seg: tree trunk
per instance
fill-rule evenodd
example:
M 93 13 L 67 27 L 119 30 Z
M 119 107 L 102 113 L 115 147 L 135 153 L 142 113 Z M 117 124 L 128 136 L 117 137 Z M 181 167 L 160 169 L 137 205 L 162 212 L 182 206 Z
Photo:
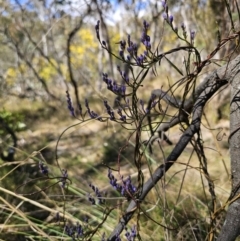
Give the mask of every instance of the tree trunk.
M 231 83 L 231 92 L 230 115 L 230 135 L 229 139 L 230 147 L 231 168 L 232 180 L 232 192 L 229 199 L 230 205 L 228 209 L 226 218 L 223 226 L 217 241 L 234 241 L 240 234 L 240 198 L 233 201 L 240 193 L 240 58 L 238 57 L 234 60 L 238 60 L 238 63 L 236 63 L 235 70 L 232 77 Z

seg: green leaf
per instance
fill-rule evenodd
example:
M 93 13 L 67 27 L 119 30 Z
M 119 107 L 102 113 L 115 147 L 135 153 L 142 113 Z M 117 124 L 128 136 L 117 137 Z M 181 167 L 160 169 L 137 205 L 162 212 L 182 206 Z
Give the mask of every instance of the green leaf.
M 164 56 L 165 58 L 168 62 L 180 75 L 184 76 L 181 70 L 179 69 L 178 68 L 178 67 L 171 62 L 166 56 Z

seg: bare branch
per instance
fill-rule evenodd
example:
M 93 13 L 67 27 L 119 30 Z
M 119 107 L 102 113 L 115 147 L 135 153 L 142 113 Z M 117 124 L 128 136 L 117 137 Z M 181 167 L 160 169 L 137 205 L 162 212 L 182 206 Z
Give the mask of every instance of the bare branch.
M 192 114 L 192 121 L 190 125 L 183 134 L 178 142 L 170 154 L 167 158 L 165 164 L 160 165 L 155 171 L 152 176 L 144 185 L 141 193 L 137 199 L 131 201 L 125 213 L 122 217 L 119 223 L 114 230 L 110 236 L 108 240 L 113 241 L 122 231 L 126 225 L 132 217 L 137 207 L 144 199 L 148 193 L 154 186 L 166 173 L 181 154 L 194 135 L 199 132 L 201 123 L 201 118 L 205 104 L 221 87 L 232 81 L 235 75 L 239 70 L 240 60 L 240 56 L 234 60 L 215 71 L 211 73 L 199 87 L 197 91 L 196 96 L 192 96 L 185 104 L 185 108 L 189 108 L 193 103 Z

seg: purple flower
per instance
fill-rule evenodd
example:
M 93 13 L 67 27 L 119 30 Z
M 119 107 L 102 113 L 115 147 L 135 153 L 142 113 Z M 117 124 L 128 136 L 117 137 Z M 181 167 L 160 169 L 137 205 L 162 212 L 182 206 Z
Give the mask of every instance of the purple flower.
M 166 8 L 166 1 L 164 0 L 162 2 L 162 7 L 165 8 Z
M 108 79 L 107 87 L 108 89 L 113 91 L 113 87 L 112 80 L 110 79 Z
M 144 44 L 147 50 L 150 50 L 151 49 L 151 45 L 150 41 L 146 41 L 146 39 L 143 44 Z
M 72 116 L 75 116 L 74 109 L 70 95 L 67 89 L 66 93 L 67 99 L 68 108 Z
M 44 165 L 42 161 L 40 161 L 39 164 L 39 168 L 42 174 L 47 175 L 48 175 L 48 170 L 47 166 Z
M 144 19 L 143 23 L 144 29 L 147 31 L 149 27 L 149 23 L 147 23 Z
M 127 198 L 127 200 L 131 200 L 132 196 L 136 193 L 137 189 L 136 188 L 132 183 L 130 175 L 126 180 L 123 180 L 123 177 L 121 177 L 122 183 L 122 185 L 118 184 L 117 181 L 117 180 L 112 173 L 112 172 L 109 168 L 108 173 L 108 177 L 110 181 L 111 186 L 116 190 L 123 196 Z
M 145 46 L 148 51 L 151 47 L 150 41 L 150 37 L 151 36 L 147 35 L 148 27 L 149 29 L 149 25 L 144 19 L 143 24 L 143 29 L 141 39 L 141 41 Z
M 122 72 L 120 66 L 118 64 L 117 69 L 120 74 L 121 76 L 122 74 Z
M 105 202 L 105 201 L 102 196 L 102 195 L 97 187 L 91 184 L 88 185 L 92 188 L 92 189 L 96 195 L 98 199 L 99 203 L 100 204 L 104 204 Z
M 134 241 L 135 237 L 136 239 L 137 234 L 136 225 L 134 225 L 130 230 L 129 232 L 128 229 L 129 228 L 125 228 L 126 231 L 125 236 L 127 239 L 127 241 Z
M 126 116 L 122 114 L 122 110 L 119 108 L 117 112 L 119 114 L 120 118 L 121 121 L 126 122 Z
M 94 111 L 90 111 L 90 113 L 89 114 L 92 119 L 96 119 L 100 121 L 102 121 L 101 117 L 95 112 Z
M 106 84 L 107 83 L 108 77 L 108 75 L 106 73 L 102 73 L 103 80 Z
M 127 52 L 128 51 L 130 55 L 133 55 L 133 47 L 131 46 L 127 48 Z
M 101 117 L 102 116 L 100 116 L 96 113 L 95 112 L 90 110 L 88 101 L 89 100 L 85 99 L 85 105 L 87 109 L 89 115 L 92 119 L 96 119 L 100 121 L 103 121 Z
M 128 35 L 128 39 L 127 41 L 129 48 L 133 43 L 131 41 L 131 37 L 132 36 Z
M 64 228 L 65 232 L 68 236 L 72 237 L 72 240 L 75 240 L 82 236 L 83 236 L 83 230 L 82 226 L 78 223 L 75 225 L 66 224 Z
M 72 226 L 68 225 L 65 226 L 65 231 L 68 236 L 73 237 L 74 235 L 74 228 Z
M 113 92 L 118 92 L 118 87 L 115 80 L 114 82 L 113 80 L 113 87 L 112 88 Z
M 132 45 L 133 49 L 133 53 L 136 57 L 137 55 L 138 45 L 135 43 Z
M 173 20 L 173 16 L 171 14 L 169 17 L 169 23 L 172 24 Z
M 167 20 L 168 18 L 166 13 L 164 11 L 163 15 L 162 15 L 164 20 Z
M 102 77 L 104 82 L 107 84 L 107 88 L 112 91 L 113 91 L 113 90 L 115 87 L 113 83 L 115 83 L 110 79 L 109 79 L 107 74 L 106 73 L 102 73 Z
M 121 241 L 120 234 L 116 234 L 115 241 Z
M 110 181 L 110 183 L 114 188 L 115 190 L 117 187 L 117 180 L 112 173 L 111 169 L 108 169 L 108 177 Z
M 130 44 L 129 47 L 127 49 L 128 53 L 129 51 L 130 56 L 136 56 L 137 55 L 137 51 L 138 47 L 137 44 L 135 44 L 131 42 L 131 46 Z
M 121 50 L 119 52 L 120 57 L 123 59 L 124 59 L 124 52 L 125 51 Z
M 121 50 L 123 50 L 124 52 L 126 45 L 126 41 L 125 40 L 121 41 L 123 40 L 120 41 L 120 46 Z
M 102 77 L 104 82 L 107 84 L 107 88 L 117 94 L 125 95 L 126 89 L 126 87 L 123 83 L 120 87 L 116 82 L 117 81 L 111 81 L 113 80 L 109 79 L 107 74 L 103 73 L 102 72 Z M 117 68 L 117 69 L 119 73 L 120 73 L 123 80 L 128 83 L 129 82 L 129 78 L 126 75 L 124 71 L 123 73 L 118 65 Z M 89 108 L 87 104 L 87 108 L 89 111 Z
M 79 237 L 83 236 L 83 230 L 82 226 L 78 223 L 76 225 L 76 238 L 80 238 Z
M 61 184 L 62 188 L 65 188 L 67 181 L 68 175 L 67 170 L 62 169 L 62 177 L 60 179 Z
M 111 80 L 112 79 L 108 78 L 108 75 L 104 73 L 102 73 L 103 81 L 107 84 L 107 88 L 112 91 L 115 92 L 119 89 L 118 88 L 116 82 Z
M 92 205 L 95 205 L 96 203 L 94 198 L 89 194 L 87 195 L 88 197 L 88 201 L 91 202 Z
M 135 191 L 136 193 L 136 188 L 132 183 L 131 178 L 129 175 L 128 178 L 124 181 L 123 179 L 124 188 L 127 193 L 127 195 L 134 195 Z
M 136 61 L 137 65 L 142 66 L 144 61 L 146 58 L 146 56 L 141 54 L 141 55 L 136 58 Z
M 190 33 L 190 38 L 192 42 L 195 38 L 196 32 L 193 30 L 191 30 Z
M 137 235 L 136 225 L 134 225 L 131 229 L 131 235 L 134 239 Z
M 106 100 L 104 100 L 104 105 L 106 109 L 108 114 L 109 114 L 110 118 L 110 120 L 115 120 L 114 112 L 112 111 L 110 106 L 108 104 Z

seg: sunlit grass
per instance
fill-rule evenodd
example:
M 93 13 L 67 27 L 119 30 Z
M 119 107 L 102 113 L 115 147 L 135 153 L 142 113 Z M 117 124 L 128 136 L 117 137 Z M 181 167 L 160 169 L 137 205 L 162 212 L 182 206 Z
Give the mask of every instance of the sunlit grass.
M 33 240 L 72 240 L 64 232 L 64 223 L 62 218 L 61 222 L 54 220 L 57 212 L 68 223 L 82 223 L 85 216 L 89 217 L 89 224 L 92 230 L 103 220 L 106 210 L 104 206 L 91 205 L 87 198 L 88 193 L 92 193 L 89 183 L 96 185 L 102 192 L 106 192 L 106 201 L 110 207 L 119 207 L 110 213 L 100 229 L 92 240 L 99 240 L 103 232 L 111 233 L 128 204 L 112 188 L 108 183 L 106 163 L 116 169 L 119 159 L 123 176 L 131 175 L 136 184 L 137 173 L 134 167 L 133 160 L 134 138 L 128 147 L 119 155 L 119 151 L 126 143 L 126 137 L 132 132 L 126 130 L 120 132 L 119 127 L 110 123 L 108 125 L 91 121 L 74 127 L 66 132 L 61 139 L 58 146 L 58 158 L 61 168 L 67 169 L 71 182 L 66 190 L 62 190 L 58 184 L 45 190 L 46 185 L 52 185 L 59 180 L 60 171 L 57 166 L 54 157 L 55 147 L 57 138 L 56 131 L 60 134 L 59 128 L 52 128 L 51 121 L 57 118 L 62 130 L 78 120 L 70 119 L 66 113 L 66 117 L 62 120 L 56 116 L 48 121 L 44 120 L 42 124 L 35 128 L 35 132 L 41 129 L 41 139 L 36 135 L 38 143 L 33 145 L 27 145 L 28 151 L 33 151 L 30 155 L 22 152 L 19 148 L 18 156 L 20 161 L 15 163 L 2 163 L 1 168 L 2 177 L 1 182 L 5 184 L 0 189 L 2 193 L 1 198 L 2 213 L 1 217 L 5 220 L 1 225 L 2 231 L 7 233 L 10 229 L 14 234 L 23 234 Z M 209 223 L 209 215 L 208 207 L 210 200 L 207 181 L 199 168 L 199 164 L 195 155 L 191 156 L 192 149 L 189 144 L 177 163 L 170 169 L 166 176 L 148 195 L 145 201 L 143 202 L 136 218 L 140 228 L 140 234 L 143 240 L 188 240 L 194 240 L 195 235 L 199 235 L 202 239 L 207 236 Z M 225 167 L 229 171 L 228 150 L 221 147 L 221 142 L 217 141 L 216 132 L 212 130 L 212 136 L 207 135 L 205 140 L 205 132 L 203 128 L 203 136 L 210 175 L 214 182 L 219 206 L 227 200 L 230 188 L 230 182 Z M 151 175 L 148 168 L 153 171 L 159 164 L 164 162 L 164 158 L 155 142 L 153 155 L 146 152 L 146 156 L 143 160 L 143 171 L 146 179 Z M 40 160 L 47 164 L 51 176 L 56 178 L 48 181 L 34 180 L 28 183 L 35 175 L 39 176 L 38 164 Z M 41 212 L 48 212 L 43 221 L 31 216 L 26 203 L 30 203 L 35 208 Z M 39 155 L 41 148 L 46 148 L 46 144 L 52 153 L 51 160 L 46 160 L 43 154 Z M 181 133 L 175 127 L 175 131 L 170 131 L 169 136 L 176 143 Z M 173 148 L 162 143 L 166 156 Z M 44 138 L 45 134 L 51 137 L 51 133 L 55 137 L 49 142 Z M 34 167 L 33 173 L 29 174 L 26 165 Z M 16 193 L 13 188 L 25 183 Z M 21 132 L 27 141 L 27 132 Z M 22 190 L 24 194 L 34 194 L 25 196 L 20 194 Z M 132 219 L 130 226 L 136 224 Z M 31 137 L 34 143 L 35 135 Z M 42 198 L 35 199 L 36 195 Z M 196 234 L 197 229 L 202 230 Z M 42 119 L 38 119 L 39 124 Z M 23 144 L 22 149 L 26 149 Z M 19 174 L 22 178 L 17 178 Z

